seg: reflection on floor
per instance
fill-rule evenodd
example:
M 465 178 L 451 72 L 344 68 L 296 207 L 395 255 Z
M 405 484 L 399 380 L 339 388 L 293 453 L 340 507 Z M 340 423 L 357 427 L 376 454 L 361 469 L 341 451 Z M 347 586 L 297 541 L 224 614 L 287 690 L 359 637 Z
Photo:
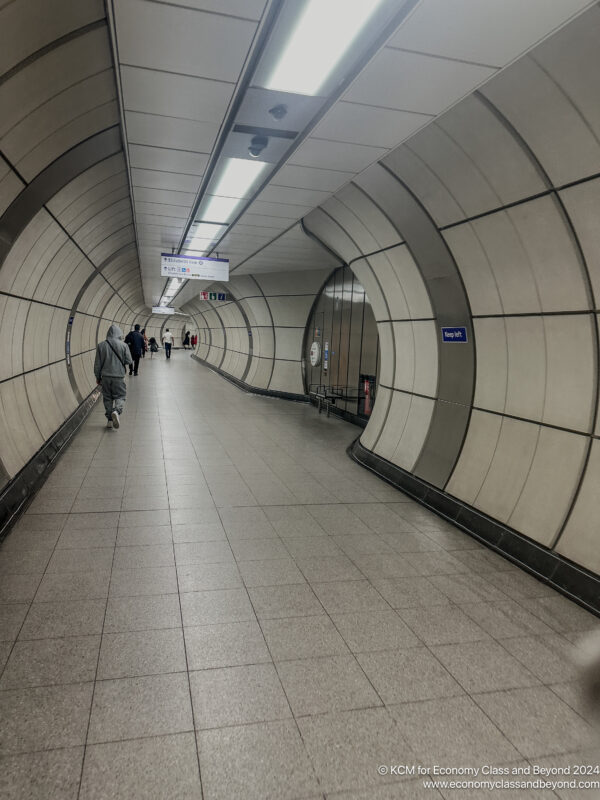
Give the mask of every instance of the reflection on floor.
M 387 798 L 482 797 L 482 790 L 425 789 L 417 768 L 548 765 L 591 763 L 592 729 L 578 690 L 572 656 L 579 636 L 598 626 L 598 620 L 416 504 L 350 461 L 343 450 L 360 431 L 345 422 L 318 416 L 311 406 L 246 395 L 181 352 L 170 361 L 142 361 L 138 380 L 129 379 L 129 396 L 120 431 L 106 430 L 100 403 L 0 551 L 3 673 L 0 682 L 1 753 L 0 792 L 4 798 L 101 798 L 275 798 Z M 508 794 L 517 798 L 574 797 L 572 790 L 522 791 Z M 395 765 L 415 766 L 415 774 L 396 774 Z

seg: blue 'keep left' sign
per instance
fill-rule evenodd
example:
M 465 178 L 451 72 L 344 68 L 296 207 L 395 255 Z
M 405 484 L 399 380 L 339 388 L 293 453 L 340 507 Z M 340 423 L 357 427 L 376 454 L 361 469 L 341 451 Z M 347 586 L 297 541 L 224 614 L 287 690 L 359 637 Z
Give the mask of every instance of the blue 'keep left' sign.
M 446 343 L 467 343 L 467 331 L 466 327 L 441 327 L 442 335 L 442 341 Z

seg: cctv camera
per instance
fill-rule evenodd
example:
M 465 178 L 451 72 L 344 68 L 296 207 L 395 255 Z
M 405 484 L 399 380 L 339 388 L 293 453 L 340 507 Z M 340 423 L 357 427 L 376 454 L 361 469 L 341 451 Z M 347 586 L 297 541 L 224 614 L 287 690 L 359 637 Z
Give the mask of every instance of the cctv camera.
M 279 120 L 283 119 L 286 115 L 288 110 L 286 104 L 279 104 L 269 109 L 268 113 L 275 119 Z
M 250 145 L 248 148 L 249 155 L 254 158 L 257 158 L 266 147 L 268 143 L 268 138 L 264 136 L 257 135 L 252 138 Z

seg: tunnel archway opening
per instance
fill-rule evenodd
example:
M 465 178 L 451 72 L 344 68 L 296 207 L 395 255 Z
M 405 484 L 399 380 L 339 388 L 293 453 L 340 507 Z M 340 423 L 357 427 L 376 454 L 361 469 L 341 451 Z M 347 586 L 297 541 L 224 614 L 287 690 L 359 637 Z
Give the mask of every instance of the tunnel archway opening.
M 302 361 L 305 392 L 315 403 L 322 394 L 327 398 L 328 408 L 335 413 L 364 427 L 368 422 L 374 407 L 380 370 L 380 346 L 376 321 L 370 301 L 363 286 L 347 264 L 334 270 L 317 296 L 310 313 L 305 330 Z

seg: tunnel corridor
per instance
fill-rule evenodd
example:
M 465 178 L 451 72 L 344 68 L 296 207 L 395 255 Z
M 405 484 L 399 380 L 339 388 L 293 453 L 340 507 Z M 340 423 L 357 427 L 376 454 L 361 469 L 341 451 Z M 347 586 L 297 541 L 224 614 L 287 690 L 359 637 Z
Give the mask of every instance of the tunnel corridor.
M 477 797 L 476 791 L 424 786 L 431 765 L 533 769 L 583 761 L 593 765 L 594 702 L 581 686 L 582 646 L 599 627 L 600 607 L 600 321 L 600 112 L 600 3 L 588 0 L 6 0 L 0 3 L 0 640 L 0 793 L 13 798 L 349 798 Z M 128 396 L 119 430 L 106 428 L 94 356 L 113 323 L 126 334 L 137 324 L 159 349 L 123 387 Z M 527 788 L 518 796 L 572 798 L 571 787 Z M 219 267 L 206 281 L 189 271 L 189 264 Z M 170 362 L 161 346 L 168 331 L 175 348 Z M 174 277 L 163 260 L 188 264 Z M 191 351 L 181 349 L 187 331 L 195 338 Z

